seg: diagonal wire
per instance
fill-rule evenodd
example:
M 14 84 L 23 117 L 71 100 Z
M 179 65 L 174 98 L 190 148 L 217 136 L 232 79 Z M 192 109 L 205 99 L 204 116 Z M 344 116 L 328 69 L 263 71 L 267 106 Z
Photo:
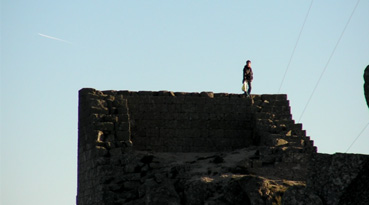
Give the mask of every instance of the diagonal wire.
M 359 134 L 356 138 L 348 148 L 345 153 L 347 153 L 347 152 L 356 141 L 358 139 L 368 126 L 369 125 L 369 121 Z
M 325 66 L 313 90 L 313 91 L 310 96 L 306 105 L 305 106 L 301 115 L 298 122 L 301 120 L 315 92 L 321 80 L 321 79 L 325 72 L 328 66 L 331 59 L 335 52 L 337 47 L 340 42 L 345 31 L 356 9 L 360 1 L 361 0 L 358 0 L 347 22 L 336 44 Z
M 309 7 L 308 11 L 306 15 L 302 26 L 296 42 L 290 58 L 286 69 L 283 77 L 279 88 L 278 93 L 280 93 L 280 91 L 284 82 L 286 75 L 293 57 L 297 46 L 302 32 L 304 28 L 305 24 L 310 12 L 311 6 L 312 8 L 313 1 L 314 0 L 312 0 Z

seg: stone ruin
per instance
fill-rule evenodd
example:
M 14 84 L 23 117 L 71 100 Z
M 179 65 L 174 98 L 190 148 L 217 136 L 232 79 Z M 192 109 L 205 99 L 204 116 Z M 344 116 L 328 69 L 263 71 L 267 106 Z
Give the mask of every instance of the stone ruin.
M 118 204 L 259 204 L 348 204 L 352 202 L 357 204 L 369 202 L 368 194 L 363 196 L 359 193 L 368 193 L 368 188 L 362 185 L 363 180 L 369 181 L 368 177 L 369 163 L 368 156 L 360 155 L 337 154 L 333 155 L 318 154 L 313 142 L 299 123 L 295 123 L 292 117 L 287 95 L 254 95 L 250 98 L 237 94 L 204 92 L 198 93 L 190 93 L 161 91 L 157 92 L 101 91 L 89 88 L 79 90 L 78 157 L 78 176 L 77 205 Z

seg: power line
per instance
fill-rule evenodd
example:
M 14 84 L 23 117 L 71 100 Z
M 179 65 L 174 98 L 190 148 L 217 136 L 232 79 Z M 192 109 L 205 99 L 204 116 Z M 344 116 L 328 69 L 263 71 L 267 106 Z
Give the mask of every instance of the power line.
M 356 138 L 348 148 L 345 153 L 347 153 L 347 152 L 356 141 L 361 135 L 368 126 L 369 125 L 369 121 L 359 134 Z
M 286 75 L 293 57 L 297 46 L 302 32 L 304 27 L 311 8 L 313 3 L 313 0 L 312 0 L 309 7 L 308 11 L 306 15 L 302 26 L 296 42 L 290 58 L 286 69 L 283 77 L 279 88 L 278 93 L 280 93 L 281 88 L 285 79 Z
M 301 115 L 298 122 L 301 120 L 305 112 L 305 111 L 309 104 L 319 84 L 321 79 L 325 72 L 329 64 L 331 59 L 335 52 L 337 47 L 340 42 L 343 35 L 354 13 L 360 1 L 361 0 L 358 0 L 347 22 L 336 44 L 325 66 L 313 90 L 313 91 L 310 96 L 306 105 L 305 106 Z

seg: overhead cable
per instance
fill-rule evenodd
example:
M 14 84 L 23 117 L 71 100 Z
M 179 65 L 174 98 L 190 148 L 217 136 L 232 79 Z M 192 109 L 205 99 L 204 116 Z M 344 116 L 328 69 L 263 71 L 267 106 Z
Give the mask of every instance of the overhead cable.
M 304 20 L 303 24 L 301 28 L 296 42 L 294 47 L 290 58 L 286 69 L 283 77 L 279 88 L 278 93 L 280 93 L 280 91 L 284 82 L 286 75 L 291 63 L 293 57 L 297 46 L 302 32 L 304 28 L 305 24 L 310 12 L 311 6 L 312 8 L 313 1 L 314 0 L 312 0 L 310 4 L 309 8 Z
M 348 148 L 345 153 L 347 153 L 347 152 L 356 141 L 361 135 L 368 126 L 369 125 L 369 121 L 359 134 L 356 138 L 351 144 Z
M 352 17 L 360 1 L 361 0 L 358 0 L 344 28 L 333 50 L 322 72 L 311 94 L 306 104 L 300 117 L 298 122 L 300 122 L 314 94 L 325 72 L 329 64 L 331 59 L 335 52 L 337 47 L 341 40 L 348 25 L 349 24 Z

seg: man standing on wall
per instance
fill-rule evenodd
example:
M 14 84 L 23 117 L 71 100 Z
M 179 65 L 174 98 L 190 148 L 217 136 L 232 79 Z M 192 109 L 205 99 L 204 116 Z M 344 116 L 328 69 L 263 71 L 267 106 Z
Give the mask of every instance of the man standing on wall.
M 242 79 L 243 85 L 243 91 L 244 91 L 246 96 L 249 97 L 251 92 L 251 87 L 252 89 L 251 83 L 253 79 L 253 72 L 251 66 L 251 61 L 249 60 L 247 60 L 243 70 L 243 81 Z

